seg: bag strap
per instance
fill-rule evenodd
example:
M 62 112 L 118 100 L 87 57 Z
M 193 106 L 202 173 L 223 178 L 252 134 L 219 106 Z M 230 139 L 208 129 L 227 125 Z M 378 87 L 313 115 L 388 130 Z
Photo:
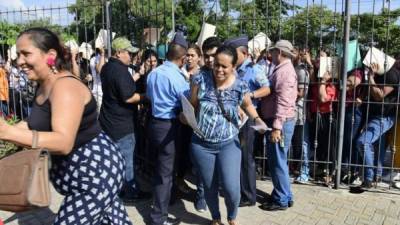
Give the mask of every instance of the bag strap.
M 220 92 L 218 90 L 216 86 L 215 81 L 214 82 L 214 91 L 217 98 L 217 102 L 219 107 L 221 110 L 224 117 L 225 117 L 227 121 L 231 123 L 239 129 L 239 126 L 236 124 L 232 122 L 232 118 L 229 116 L 224 107 L 220 96 Z
M 38 132 L 36 130 L 32 130 L 32 149 L 37 149 L 38 147 Z

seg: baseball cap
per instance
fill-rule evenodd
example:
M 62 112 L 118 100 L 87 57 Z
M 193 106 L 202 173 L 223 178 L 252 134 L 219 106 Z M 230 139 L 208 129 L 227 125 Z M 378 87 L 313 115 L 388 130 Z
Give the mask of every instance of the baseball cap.
M 127 39 L 123 37 L 121 37 L 114 39 L 112 42 L 112 49 L 114 49 L 116 51 L 121 50 L 125 50 L 129 52 L 134 53 L 138 52 L 140 50 L 137 48 L 132 46 L 131 42 Z

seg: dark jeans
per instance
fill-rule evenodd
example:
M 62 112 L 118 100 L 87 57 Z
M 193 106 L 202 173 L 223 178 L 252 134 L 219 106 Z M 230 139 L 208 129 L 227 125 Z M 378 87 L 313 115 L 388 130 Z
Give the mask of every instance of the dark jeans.
M 241 201 L 249 201 L 252 203 L 256 203 L 256 170 L 254 156 L 255 133 L 256 131 L 249 126 L 254 126 L 254 122 L 252 120 L 248 120 L 245 125 L 241 129 L 239 135 L 242 153 L 242 158 L 240 178 L 241 184 Z
M 346 108 L 345 117 L 344 131 L 343 142 L 343 154 L 342 161 L 344 165 L 342 166 L 343 174 L 345 174 L 351 171 L 356 173 L 357 168 L 350 169 L 352 167 L 344 164 L 359 164 L 359 154 L 356 148 L 356 144 L 357 138 L 361 129 L 362 123 L 362 113 L 359 107 L 354 107 L 350 106 Z
M 321 168 L 329 169 L 329 174 L 332 174 L 335 166 L 336 156 L 336 120 L 334 117 L 334 115 L 329 112 L 325 113 L 316 113 L 312 115 L 312 120 L 310 123 L 309 131 L 310 135 L 311 152 L 315 150 L 316 159 L 313 160 L 321 161 L 317 165 L 318 168 L 323 169 Z
M 191 140 L 193 132 L 192 128 L 190 126 L 181 124 L 179 127 L 179 138 L 177 141 L 177 153 L 175 165 L 176 165 L 176 169 L 177 177 L 183 179 L 188 170 L 190 170 L 191 165 L 190 154 L 190 148 Z
M 197 137 L 197 135 L 193 135 L 192 142 L 192 146 L 191 150 L 196 166 L 199 170 L 202 179 L 204 184 L 206 202 L 210 210 L 213 220 L 221 219 L 219 208 L 219 203 L 218 194 L 219 184 L 221 184 L 223 188 L 228 220 L 232 220 L 236 218 L 240 199 L 240 181 L 238 178 L 240 175 L 240 167 L 241 155 L 238 137 L 219 143 L 212 143 L 204 141 Z
M 171 191 L 173 180 L 174 163 L 176 151 L 176 146 L 175 146 L 179 124 L 177 120 L 168 120 L 153 118 L 151 118 L 149 122 L 148 136 L 150 148 L 155 150 L 157 153 L 155 174 L 154 175 L 154 182 L 153 207 L 150 216 L 152 224 L 161 224 L 168 219 L 168 207 L 171 196 Z

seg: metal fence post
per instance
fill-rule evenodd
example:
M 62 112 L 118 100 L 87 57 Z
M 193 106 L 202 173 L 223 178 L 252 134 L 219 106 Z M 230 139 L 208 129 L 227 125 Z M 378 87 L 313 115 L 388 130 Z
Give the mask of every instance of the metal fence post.
M 342 68 L 341 88 L 340 109 L 339 124 L 338 147 L 336 174 L 335 189 L 338 189 L 340 184 L 341 178 L 341 169 L 342 159 L 343 143 L 344 131 L 345 113 L 346 97 L 346 93 L 347 81 L 346 83 L 347 76 L 347 72 L 348 50 L 350 30 L 351 14 L 350 15 L 351 0 L 346 0 L 345 13 L 345 21 L 343 45 L 343 59 Z
M 172 29 L 175 34 L 175 5 L 174 7 L 175 1 L 173 0 L 171 2 L 171 8 L 172 6 L 171 10 L 172 9 L 171 13 Z
M 112 37 L 111 24 L 111 17 L 110 13 L 111 5 L 110 1 L 107 1 L 106 4 L 106 8 L 105 6 L 106 12 L 106 28 L 108 33 L 107 38 L 107 53 L 109 59 L 111 56 L 111 41 Z

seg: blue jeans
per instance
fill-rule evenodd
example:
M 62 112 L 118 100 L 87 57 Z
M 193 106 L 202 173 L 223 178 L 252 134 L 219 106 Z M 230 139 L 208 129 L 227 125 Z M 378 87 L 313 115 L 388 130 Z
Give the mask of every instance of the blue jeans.
M 283 124 L 282 128 L 281 133 L 284 139 L 284 147 L 280 147 L 280 143 L 274 143 L 270 142 L 270 137 L 271 131 L 266 132 L 267 142 L 267 152 L 268 162 L 270 169 L 272 181 L 274 188 L 271 195 L 273 201 L 278 204 L 282 206 L 288 206 L 288 202 L 293 200 L 293 196 L 291 190 L 287 160 L 288 151 L 290 147 L 293 134 L 294 133 L 295 119 L 287 119 Z M 269 127 L 272 127 L 273 119 L 267 119 L 266 122 Z
M 122 155 L 125 161 L 125 176 L 124 189 L 127 189 L 127 191 L 135 191 L 137 190 L 134 173 L 134 152 L 136 140 L 135 139 L 135 133 L 131 133 L 117 140 L 116 143 L 119 148 Z
M 384 134 L 393 126 L 395 117 L 387 116 L 389 117 L 372 117 L 368 122 L 364 130 L 360 135 L 357 141 L 357 148 L 364 160 L 364 164 L 365 168 L 364 175 L 365 180 L 372 181 L 374 177 L 374 169 L 372 168 L 374 164 L 374 148 L 373 144 L 380 138 L 381 142 L 385 137 Z M 385 151 L 378 148 L 380 165 L 382 166 L 384 158 Z
M 295 126 L 299 129 L 303 129 L 299 132 L 301 135 L 296 141 L 292 140 L 292 144 L 294 142 L 302 147 L 300 148 L 302 149 L 297 149 L 295 150 L 301 151 L 301 164 L 299 177 L 296 179 L 303 181 L 308 181 L 309 177 L 309 160 L 310 154 L 309 131 L 309 122 L 305 120 L 304 125 Z
M 352 106 L 346 107 L 345 118 L 344 130 L 343 143 L 343 153 L 342 162 L 345 164 L 359 164 L 359 156 L 358 152 L 355 148 L 357 139 L 357 135 L 358 135 L 361 127 L 362 117 L 362 113 L 360 107 L 354 107 L 354 111 Z M 345 173 L 349 172 L 351 167 L 347 165 L 343 165 L 342 167 Z
M 202 140 L 194 134 L 192 138 L 192 142 L 191 149 L 195 164 L 199 171 L 204 184 L 206 202 L 210 210 L 213 220 L 221 219 L 219 208 L 218 190 L 220 182 L 223 187 L 228 220 L 232 220 L 236 218 L 240 199 L 240 178 L 241 152 L 238 137 L 219 143 L 210 143 Z

